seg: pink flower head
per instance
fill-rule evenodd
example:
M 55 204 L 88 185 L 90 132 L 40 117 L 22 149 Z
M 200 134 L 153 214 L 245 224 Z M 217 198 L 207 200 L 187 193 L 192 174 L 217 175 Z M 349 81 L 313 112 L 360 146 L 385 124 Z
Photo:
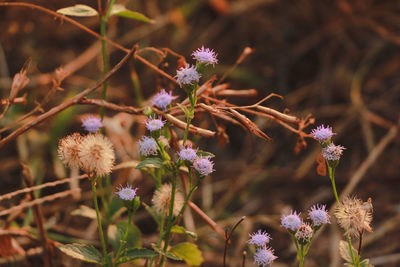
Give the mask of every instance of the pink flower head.
M 323 125 L 321 125 L 311 131 L 311 135 L 318 141 L 321 143 L 324 143 L 331 139 L 331 138 L 335 133 L 332 132 L 332 127 L 328 126 L 326 127 Z
M 162 129 L 165 123 L 161 118 L 156 119 L 154 118 L 149 118 L 149 119 L 146 123 L 146 127 L 149 131 L 153 131 L 160 130 Z
M 213 162 L 208 158 L 210 157 L 198 157 L 193 161 L 193 165 L 194 167 L 201 176 L 206 176 L 210 174 L 214 171 L 213 166 Z
M 82 121 L 82 125 L 85 129 L 87 131 L 92 133 L 96 133 L 99 129 L 100 128 L 104 126 L 100 117 L 90 115 L 80 120 Z

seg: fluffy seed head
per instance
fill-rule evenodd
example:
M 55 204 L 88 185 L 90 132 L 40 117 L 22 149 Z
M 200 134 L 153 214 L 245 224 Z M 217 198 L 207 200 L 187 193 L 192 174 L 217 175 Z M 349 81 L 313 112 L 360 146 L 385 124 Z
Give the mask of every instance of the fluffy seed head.
M 176 99 L 178 97 L 176 96 L 172 96 L 172 92 L 171 91 L 168 93 L 164 90 L 166 89 L 161 89 L 161 91 L 154 96 L 151 101 L 153 105 L 165 111 L 166 110 L 168 105 L 171 104 L 172 100 Z
M 125 187 L 124 188 L 121 184 L 118 188 L 119 191 L 116 192 L 116 194 L 123 200 L 131 201 L 135 198 L 136 194 L 137 188 L 134 188 L 133 190 L 132 186 L 128 185 Z
M 343 229 L 348 230 L 351 235 L 358 237 L 360 233 L 362 233 L 366 230 L 372 233 L 372 229 L 370 225 L 372 221 L 372 210 L 363 203 L 360 199 L 348 197 L 345 197 L 342 202 L 340 207 L 336 207 L 335 216 L 337 219 L 339 224 Z
M 323 143 L 324 143 L 331 139 L 332 135 L 336 134 L 332 132 L 332 127 L 328 126 L 326 127 L 323 125 L 321 125 L 311 131 L 311 134 L 318 142 Z
M 254 256 L 254 264 L 265 267 L 270 265 L 277 258 L 274 254 L 274 250 L 270 248 L 264 247 L 257 249 L 257 250 Z
M 212 64 L 213 66 L 218 63 L 217 56 L 217 55 L 213 50 L 208 48 L 204 48 L 204 46 L 201 46 L 203 47 L 197 49 L 197 50 L 192 53 L 193 59 L 194 59 L 199 62 L 206 65 Z
M 145 136 L 143 136 L 139 142 L 139 148 L 140 154 L 146 157 L 150 156 L 151 155 L 157 155 L 158 151 L 157 148 L 157 144 L 155 140 L 151 137 Z
M 194 149 L 190 146 L 185 147 L 181 146 L 181 149 L 178 153 L 179 158 L 182 160 L 184 160 L 192 162 L 198 157 L 196 153 L 196 150 Z
M 299 215 L 296 214 L 296 211 L 291 211 L 289 215 L 282 215 L 281 220 L 281 226 L 282 226 L 288 230 L 290 230 L 294 232 L 297 230 L 298 230 L 302 223 L 302 221 L 299 216 Z
M 152 199 L 153 205 L 155 209 L 159 214 L 168 215 L 169 213 L 170 206 L 171 202 L 171 197 L 172 185 L 170 184 L 164 184 L 157 190 L 156 190 L 154 194 Z M 183 206 L 184 200 L 184 198 L 182 194 L 179 190 L 176 190 L 175 194 L 173 211 L 173 215 L 176 216 L 178 215 Z
M 149 131 L 153 131 L 160 130 L 162 129 L 165 123 L 161 118 L 156 119 L 154 118 L 149 118 L 149 119 L 146 123 L 146 127 Z
M 177 80 L 178 84 L 182 87 L 182 85 L 191 85 L 195 82 L 198 82 L 201 76 L 197 71 L 195 66 L 185 65 L 187 66 L 180 68 L 181 69 L 177 70 L 177 74 L 175 77 Z
M 90 115 L 80 120 L 82 121 L 82 125 L 85 129 L 87 131 L 92 133 L 96 133 L 99 129 L 100 128 L 104 126 L 100 117 Z
M 255 232 L 251 234 L 249 234 L 250 239 L 247 242 L 250 244 L 252 244 L 259 247 L 263 247 L 268 243 L 270 242 L 271 238 L 269 234 L 265 231 L 261 231 L 259 228 L 258 232 Z
M 82 141 L 82 136 L 78 133 L 74 133 L 70 135 L 61 139 L 60 139 L 58 147 L 58 154 L 60 158 L 63 162 L 66 165 L 71 168 L 78 168 L 79 166 L 79 158 L 78 154 L 80 145 Z
M 311 226 L 310 225 L 306 223 L 302 223 L 296 233 L 295 236 L 300 243 L 304 244 L 308 243 L 311 239 L 313 234 L 313 230 Z
M 208 158 L 210 157 L 198 157 L 194 159 L 193 164 L 194 168 L 197 170 L 200 175 L 205 176 L 209 175 L 210 174 L 214 171 L 213 166 L 214 165 L 212 161 Z
M 327 210 L 326 209 L 326 205 L 317 205 L 319 204 L 315 205 L 309 210 L 308 215 L 309 213 L 309 217 L 312 221 L 314 226 L 319 226 L 321 225 L 330 223 L 330 217 Z
M 108 138 L 101 134 L 90 134 L 83 137 L 78 154 L 79 158 L 79 165 L 83 171 L 89 175 L 94 175 L 102 177 L 111 172 L 114 164 L 115 158 L 113 147 L 111 143 Z
M 343 150 L 347 149 L 346 148 L 342 146 L 338 145 L 335 145 L 332 143 L 322 149 L 322 155 L 326 160 L 331 161 L 338 161 L 343 154 Z

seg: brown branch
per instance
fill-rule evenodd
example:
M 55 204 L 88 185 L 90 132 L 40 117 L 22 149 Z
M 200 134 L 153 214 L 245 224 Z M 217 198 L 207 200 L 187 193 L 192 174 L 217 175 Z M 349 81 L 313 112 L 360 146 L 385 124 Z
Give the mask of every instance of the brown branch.
M 18 136 L 22 134 L 31 128 L 46 120 L 62 111 L 75 104 L 76 104 L 82 99 L 89 94 L 94 91 L 98 88 L 104 83 L 124 65 L 131 57 L 138 47 L 135 45 L 125 57 L 112 69 L 101 79 L 94 85 L 92 87 L 88 88 L 80 93 L 69 99 L 65 102 L 53 108 L 17 129 L 13 132 L 4 138 L 0 140 L 0 149 L 13 140 Z
M 202 220 L 206 222 L 217 234 L 225 240 L 225 233 L 223 229 L 213 220 L 206 214 L 194 203 L 189 200 L 188 203 L 188 205 L 192 210 L 193 211 L 200 216 Z
M 67 183 L 74 179 L 82 179 L 87 178 L 87 175 L 86 174 L 75 177 L 72 177 L 61 180 L 53 181 L 55 182 L 50 182 L 35 186 L 25 188 L 0 196 L 0 201 L 14 197 L 20 194 L 27 193 L 49 187 L 53 187 L 62 184 Z
M 46 267 L 50 267 L 52 266 L 51 259 L 51 251 L 52 251 L 50 243 L 48 241 L 47 234 L 44 227 L 44 218 L 39 204 L 34 204 L 32 208 L 33 208 L 34 217 L 38 230 L 44 253 L 44 266 Z M 34 180 L 31 174 L 30 168 L 26 164 L 22 163 L 23 170 L 22 171 L 23 177 L 26 183 L 29 187 L 32 187 L 34 183 Z M 33 200 L 37 200 L 33 191 L 29 192 L 30 198 Z

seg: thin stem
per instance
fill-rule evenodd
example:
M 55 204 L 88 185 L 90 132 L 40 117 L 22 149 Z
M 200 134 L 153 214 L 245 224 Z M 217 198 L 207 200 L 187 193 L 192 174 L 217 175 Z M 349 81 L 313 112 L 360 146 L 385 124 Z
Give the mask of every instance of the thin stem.
M 301 245 L 300 252 L 299 267 L 302 267 L 303 266 L 304 258 L 304 252 L 303 248 L 304 249 L 303 245 Z
M 328 167 L 329 175 L 332 185 L 332 186 L 334 193 L 337 204 L 340 209 L 340 205 L 341 207 L 340 203 L 339 198 L 338 196 L 336 187 L 335 182 L 335 168 L 333 168 L 329 166 Z
M 91 177 L 92 187 L 93 199 L 96 212 L 97 219 L 98 225 L 98 229 L 101 241 L 103 253 L 103 259 L 106 263 L 107 267 L 108 266 L 107 253 L 106 245 L 103 233 L 102 225 L 101 216 L 98 205 L 97 197 L 96 182 L 96 177 Z
M 184 135 L 183 142 L 183 147 L 185 144 L 188 136 L 191 120 L 193 119 L 194 115 L 194 108 L 197 102 L 197 91 L 198 83 L 196 82 L 193 87 L 195 87 L 189 93 L 188 91 L 188 95 L 190 102 L 190 110 L 188 115 L 187 116 L 187 122 Z
M 160 233 L 159 238 L 157 244 L 158 249 L 161 246 L 162 240 L 164 236 L 164 231 L 165 219 L 165 215 L 162 215 L 161 221 L 160 224 Z M 151 267 L 156 257 L 157 256 L 155 256 L 151 258 L 149 265 Z
M 118 261 L 119 258 L 123 248 L 125 246 L 129 231 L 130 226 L 132 222 L 133 213 L 135 213 L 132 210 L 128 209 L 128 223 L 126 228 L 126 232 L 125 233 L 122 240 L 121 240 L 119 248 L 116 255 L 114 263 Z
M 358 252 L 358 256 L 362 255 L 361 254 L 362 241 L 363 231 L 359 233 L 359 241 Z
M 177 171 L 175 168 L 174 173 L 174 174 L 172 178 L 172 187 L 171 192 L 170 205 L 169 214 L 167 220 L 167 227 L 165 232 L 165 236 L 164 247 L 163 251 L 166 252 L 169 244 L 171 232 L 171 228 L 173 225 L 173 212 L 175 199 L 176 183 Z M 160 266 L 164 266 L 163 265 L 165 258 L 166 257 L 162 256 L 160 262 Z

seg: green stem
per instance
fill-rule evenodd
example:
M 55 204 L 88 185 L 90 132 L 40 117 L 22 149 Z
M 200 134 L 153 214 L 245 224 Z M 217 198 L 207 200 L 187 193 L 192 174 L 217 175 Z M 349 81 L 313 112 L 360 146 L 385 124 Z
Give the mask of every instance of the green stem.
M 338 207 L 340 208 L 341 205 L 340 204 L 339 198 L 337 192 L 335 181 L 335 168 L 333 168 L 329 166 L 328 165 L 329 177 L 331 181 L 334 194 Z
M 92 187 L 93 199 L 96 212 L 97 220 L 98 224 L 98 228 L 102 246 L 103 254 L 104 258 L 102 259 L 106 262 L 106 266 L 108 266 L 107 253 L 106 245 L 103 233 L 101 218 L 101 216 L 98 205 L 97 196 L 96 183 L 96 179 L 95 177 L 91 177 Z
M 133 213 L 135 213 L 129 209 L 128 210 L 128 225 L 127 223 L 126 231 L 124 235 L 122 240 L 121 240 L 119 248 L 116 255 L 114 263 L 118 261 L 119 258 L 123 248 L 125 246 L 129 231 L 130 226 L 132 222 Z
M 197 102 L 197 89 L 198 83 L 195 83 L 194 86 L 193 90 L 189 91 L 191 92 L 188 91 L 188 95 L 190 102 L 190 110 L 188 115 L 187 116 L 187 122 L 184 135 L 183 142 L 183 147 L 185 144 L 188 136 L 190 124 L 194 116 L 194 108 Z
M 165 238 L 163 251 L 166 252 L 169 244 L 171 232 L 171 229 L 173 225 L 174 220 L 173 219 L 173 213 L 175 196 L 176 188 L 176 184 L 177 170 L 174 170 L 174 174 L 172 178 L 172 182 L 171 197 L 169 213 L 167 220 L 167 227 L 165 233 Z M 165 258 L 166 257 L 162 256 L 160 262 L 160 266 L 164 266 L 163 265 Z
M 304 259 L 304 252 L 303 248 L 304 249 L 303 245 L 301 245 L 300 253 L 299 266 L 300 267 L 304 266 L 303 265 Z
M 165 221 L 165 217 L 163 214 L 161 219 L 160 226 L 160 233 L 159 238 L 157 243 L 157 247 L 160 248 L 162 241 L 162 240 L 164 236 L 164 229 Z M 153 263 L 156 258 L 156 256 L 154 257 L 152 257 L 150 261 L 149 266 L 151 267 Z
M 341 206 L 337 192 L 335 182 L 335 168 L 328 166 L 330 181 L 331 179 L 332 186 L 337 204 L 339 209 Z M 346 237 L 349 249 L 350 254 L 352 259 L 352 263 L 356 266 L 356 260 L 353 252 L 350 235 L 348 231 L 346 231 Z

